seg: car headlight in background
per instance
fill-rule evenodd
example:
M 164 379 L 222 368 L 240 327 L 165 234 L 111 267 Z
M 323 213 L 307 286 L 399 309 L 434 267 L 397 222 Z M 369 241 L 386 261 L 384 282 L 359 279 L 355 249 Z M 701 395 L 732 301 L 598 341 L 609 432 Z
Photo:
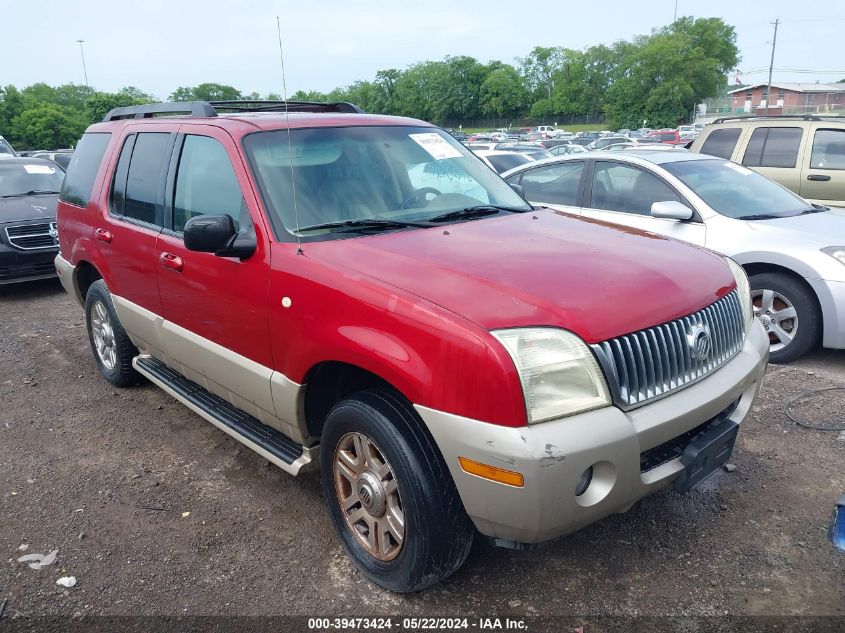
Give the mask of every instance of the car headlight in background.
M 514 361 L 522 385 L 529 425 L 610 405 L 609 392 L 603 375 L 592 352 L 580 338 L 570 332 L 556 328 L 515 328 L 491 332 L 504 346 Z
M 821 248 L 822 252 L 826 253 L 843 264 L 845 264 L 845 246 L 830 246 L 832 247 Z
M 730 258 L 726 258 L 735 279 L 743 314 L 743 318 L 745 331 L 747 331 L 754 317 L 750 293 L 750 285 L 747 275 L 742 267 L 736 262 Z

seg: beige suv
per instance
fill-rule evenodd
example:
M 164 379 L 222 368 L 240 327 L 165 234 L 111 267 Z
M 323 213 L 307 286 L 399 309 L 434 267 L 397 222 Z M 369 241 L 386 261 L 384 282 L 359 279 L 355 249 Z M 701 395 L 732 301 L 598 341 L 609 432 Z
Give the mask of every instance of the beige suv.
M 727 159 L 746 166 L 780 183 L 807 200 L 828 206 L 845 207 L 845 117 L 829 117 L 809 115 L 783 116 L 722 118 L 705 127 L 692 144 L 691 151 Z

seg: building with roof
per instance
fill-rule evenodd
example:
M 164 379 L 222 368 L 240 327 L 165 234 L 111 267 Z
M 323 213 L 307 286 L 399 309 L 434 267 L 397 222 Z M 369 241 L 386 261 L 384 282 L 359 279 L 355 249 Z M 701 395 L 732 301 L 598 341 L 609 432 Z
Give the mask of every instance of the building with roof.
M 799 112 L 814 113 L 845 109 L 845 83 L 828 84 L 816 83 L 793 83 L 773 82 L 771 89 L 771 105 L 768 109 L 768 114 L 780 114 L 786 112 Z M 766 101 L 767 83 L 744 86 L 727 92 L 731 98 L 731 110 L 762 114 L 766 109 Z

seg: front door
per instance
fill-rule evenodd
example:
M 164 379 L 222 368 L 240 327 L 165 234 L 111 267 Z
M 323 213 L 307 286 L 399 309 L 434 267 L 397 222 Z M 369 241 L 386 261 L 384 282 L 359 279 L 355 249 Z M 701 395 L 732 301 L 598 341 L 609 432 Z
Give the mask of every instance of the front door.
M 811 151 L 804 153 L 805 160 L 801 173 L 800 195 L 806 199 L 816 203 L 845 208 L 845 129 L 826 127 L 824 123 L 816 123 L 811 130 Z
M 683 221 L 653 217 L 650 212 L 654 202 L 678 201 L 693 208 L 679 193 L 658 176 L 634 165 L 611 161 L 596 161 L 586 189 L 584 207 L 580 213 L 584 216 L 654 232 L 701 246 L 705 246 L 706 226 L 698 220 Z
M 190 133 L 178 135 L 169 173 L 165 196 L 165 224 L 158 240 L 158 282 L 165 319 L 162 336 L 167 363 L 213 392 L 266 423 L 271 424 L 274 410 L 270 393 L 272 358 L 268 325 L 269 244 L 253 193 L 244 172 L 244 166 L 229 134 L 214 126 L 190 126 Z M 188 219 L 206 214 L 231 215 L 241 233 L 253 233 L 257 240 L 257 251 L 245 260 L 189 250 L 184 246 L 183 231 Z

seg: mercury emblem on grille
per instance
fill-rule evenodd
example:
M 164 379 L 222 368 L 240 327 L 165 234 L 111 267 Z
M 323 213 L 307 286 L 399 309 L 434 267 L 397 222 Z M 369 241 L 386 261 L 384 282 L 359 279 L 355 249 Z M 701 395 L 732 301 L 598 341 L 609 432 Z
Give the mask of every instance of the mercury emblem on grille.
M 58 238 L 59 233 L 58 232 L 57 223 L 53 222 L 49 224 L 49 235 L 55 240 L 59 239 Z
M 707 359 L 711 350 L 711 338 L 709 328 L 707 325 L 699 323 L 691 326 L 687 334 L 687 341 L 691 357 L 697 360 L 702 361 Z

